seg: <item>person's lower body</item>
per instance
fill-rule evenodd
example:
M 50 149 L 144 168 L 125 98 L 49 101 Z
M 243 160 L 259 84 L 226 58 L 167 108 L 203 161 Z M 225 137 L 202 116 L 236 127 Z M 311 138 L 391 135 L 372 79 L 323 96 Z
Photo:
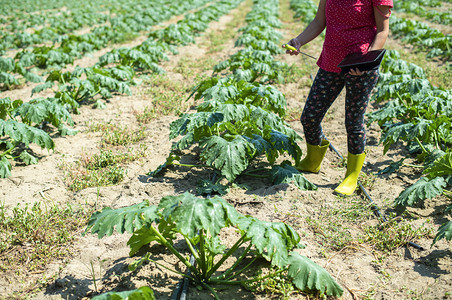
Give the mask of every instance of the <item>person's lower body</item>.
M 322 131 L 321 122 L 329 108 L 342 90 L 345 85 L 346 89 L 346 102 L 345 106 L 346 116 L 345 125 L 346 123 L 348 154 L 347 172 L 344 180 L 335 190 L 336 193 L 347 195 L 352 194 L 357 185 L 357 179 L 362 167 L 365 156 L 364 150 L 365 144 L 364 114 L 367 107 L 370 94 L 378 79 L 378 70 L 367 71 L 363 76 L 356 76 L 345 74 L 334 73 L 319 69 L 311 89 L 300 119 L 303 126 L 307 147 L 307 153 L 305 157 L 297 166 L 298 170 L 310 172 L 318 172 L 329 144 Z

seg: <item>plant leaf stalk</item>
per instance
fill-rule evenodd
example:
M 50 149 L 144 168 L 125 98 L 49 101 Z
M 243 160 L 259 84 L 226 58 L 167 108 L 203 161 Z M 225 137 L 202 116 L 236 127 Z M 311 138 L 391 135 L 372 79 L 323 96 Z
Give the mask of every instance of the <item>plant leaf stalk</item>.
M 195 277 L 199 277 L 197 275 L 198 273 L 195 267 L 174 248 L 161 234 L 159 231 L 152 226 L 149 226 L 150 230 L 159 238 L 159 242 L 170 250 L 179 260 L 191 270 Z
M 245 250 L 242 254 L 233 265 L 226 272 L 221 275 L 216 277 L 212 277 L 213 280 L 222 280 L 229 276 L 237 267 L 239 264 L 249 252 L 252 246 L 251 242 L 250 244 Z
M 227 253 L 223 254 L 223 257 L 210 269 L 206 275 L 206 278 L 210 278 L 215 271 L 223 264 L 226 259 L 232 255 L 242 244 L 246 242 L 246 237 L 245 235 L 241 235 L 243 236 L 231 247 Z

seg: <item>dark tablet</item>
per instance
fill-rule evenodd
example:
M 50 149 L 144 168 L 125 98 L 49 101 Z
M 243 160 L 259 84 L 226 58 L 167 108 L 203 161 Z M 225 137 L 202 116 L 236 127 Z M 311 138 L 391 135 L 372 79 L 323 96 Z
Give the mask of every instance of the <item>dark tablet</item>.
M 378 68 L 384 56 L 386 50 L 384 48 L 380 50 L 376 50 L 370 51 L 365 54 L 359 53 L 353 53 L 348 55 L 339 63 L 338 67 L 342 69 L 342 73 L 348 73 L 351 69 L 355 69 L 357 68 L 361 71 L 373 70 Z

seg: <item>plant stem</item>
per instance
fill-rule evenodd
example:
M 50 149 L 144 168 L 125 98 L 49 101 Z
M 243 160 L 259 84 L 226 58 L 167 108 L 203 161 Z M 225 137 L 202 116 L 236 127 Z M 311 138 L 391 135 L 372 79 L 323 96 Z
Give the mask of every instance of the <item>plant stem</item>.
M 242 254 L 237 260 L 226 272 L 219 276 L 211 278 L 214 280 L 222 280 L 226 278 L 231 273 L 235 270 L 238 265 L 248 253 L 252 245 L 251 242 L 250 244 L 245 250 Z
M 239 275 L 249 268 L 254 262 L 258 257 L 255 257 L 252 261 L 243 268 L 238 272 L 234 274 L 233 274 L 227 278 L 226 279 L 226 280 L 230 280 L 237 277 Z
M 411 164 L 405 163 L 403 163 L 403 166 L 411 167 L 416 168 L 424 168 L 424 166 Z
M 188 246 L 196 261 L 201 267 L 202 265 L 202 263 L 199 256 L 198 252 L 195 248 L 191 242 L 188 238 L 184 236 L 184 238 Z
M 200 264 L 202 272 L 203 275 L 205 276 L 207 273 L 206 257 L 205 248 L 204 234 L 204 230 L 201 230 L 199 234 L 200 239 L 199 243 L 200 261 L 201 262 Z M 202 278 L 204 279 L 206 278 Z
M 272 273 L 270 273 L 262 277 L 258 277 L 256 278 L 238 281 L 225 280 L 223 281 L 215 281 L 216 284 L 229 285 L 236 285 L 253 282 L 264 280 L 270 277 L 274 276 L 283 272 L 287 270 L 287 268 L 284 268 Z
M 210 278 L 215 271 L 223 264 L 225 260 L 229 257 L 243 244 L 246 237 L 245 235 L 241 235 L 243 236 L 230 248 L 228 252 L 224 254 L 222 258 L 210 269 L 206 276 L 206 278 Z
M 159 231 L 152 226 L 150 226 L 150 228 L 159 239 L 159 242 L 166 247 L 185 265 L 191 270 L 195 277 L 198 273 L 195 267 L 180 254 L 167 240 L 163 237 Z
M 216 300 L 220 300 L 220 299 L 214 289 L 207 284 L 203 282 L 201 282 L 201 285 L 205 288 L 211 292 Z
M 452 198 L 452 192 L 444 189 L 443 191 L 443 195 L 449 198 Z
M 13 151 L 16 147 L 15 145 L 14 147 L 12 147 L 7 150 L 1 154 L 0 153 L 0 157 L 6 156 L 8 154 Z
M 434 137 L 435 143 L 437 149 L 441 150 L 440 146 L 439 145 L 439 138 L 438 134 L 436 130 L 433 130 Z
M 428 152 L 424 147 L 418 138 L 419 137 L 415 137 L 415 140 L 418 144 L 424 153 L 427 153 Z
M 205 165 L 192 165 L 188 164 L 174 163 L 175 162 L 171 163 L 174 165 L 188 167 L 197 167 L 212 168 L 211 166 Z

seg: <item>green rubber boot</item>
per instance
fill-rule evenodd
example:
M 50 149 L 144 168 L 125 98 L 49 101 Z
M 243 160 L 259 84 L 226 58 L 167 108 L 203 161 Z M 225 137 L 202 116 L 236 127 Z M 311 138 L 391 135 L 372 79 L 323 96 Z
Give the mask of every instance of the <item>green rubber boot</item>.
M 322 161 L 330 144 L 328 140 L 322 140 L 321 145 L 313 145 L 306 143 L 307 147 L 307 153 L 304 159 L 300 161 L 300 163 L 295 167 L 299 170 L 313 173 L 318 173 L 320 169 Z
M 342 182 L 334 191 L 337 193 L 344 195 L 352 195 L 355 190 L 357 186 L 358 178 L 364 162 L 366 154 L 365 153 L 354 155 L 356 154 L 348 153 L 347 164 L 347 169 L 346 173 L 345 178 Z

